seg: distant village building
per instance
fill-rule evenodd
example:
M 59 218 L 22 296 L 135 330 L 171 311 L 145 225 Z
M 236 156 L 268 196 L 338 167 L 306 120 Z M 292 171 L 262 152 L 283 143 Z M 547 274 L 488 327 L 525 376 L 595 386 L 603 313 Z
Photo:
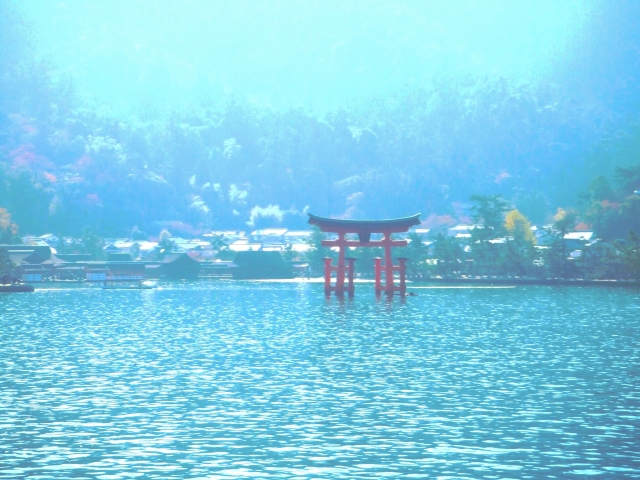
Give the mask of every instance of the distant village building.
M 160 274 L 161 276 L 172 279 L 193 279 L 197 278 L 201 267 L 200 262 L 195 260 L 185 253 L 168 254 L 164 259 L 158 262 Z
M 582 232 L 570 232 L 564 235 L 563 240 L 565 243 L 567 249 L 572 250 L 579 250 L 583 248 L 586 244 L 590 242 L 593 237 L 594 233 L 590 232 L 580 231 Z
M 262 229 L 252 232 L 249 238 L 251 242 L 262 243 L 284 243 L 285 239 L 285 235 L 288 230 L 285 228 L 269 228 L 267 229 Z
M 110 261 L 106 263 L 106 281 L 114 282 L 119 281 L 125 282 L 140 281 L 145 279 L 145 266 L 143 262 L 125 261 Z
M 263 244 L 259 243 L 250 243 L 248 239 L 241 239 L 235 241 L 228 246 L 229 250 L 235 252 L 252 251 L 256 251 L 261 250 Z
M 37 253 L 42 259 L 46 260 L 50 258 L 52 253 L 51 248 L 49 245 L 43 242 L 43 244 L 29 245 L 1 244 L 0 247 L 0 252 L 4 253 L 8 255 L 19 252 L 22 253 Z
M 471 236 L 471 231 L 475 228 L 483 228 L 478 225 L 457 225 L 448 229 L 447 234 L 450 237 L 467 238 Z M 463 235 L 459 237 L 458 235 Z
M 245 251 L 237 254 L 234 260 L 236 266 L 233 270 L 233 279 L 289 279 L 294 277 L 294 272 L 292 264 L 284 261 L 280 253 L 273 251 Z
M 430 229 L 426 228 L 417 228 L 410 230 L 410 233 L 413 233 L 419 236 L 424 243 L 428 238 L 428 234 L 430 233 Z
M 107 261 L 110 262 L 130 262 L 134 260 L 131 254 L 129 253 L 109 253 L 107 256 Z
M 284 240 L 283 240 L 285 244 L 297 244 L 304 243 L 310 241 L 312 234 L 312 230 L 299 230 L 297 231 L 287 231 L 284 235 Z
M 90 254 L 55 254 L 58 261 L 77 263 L 78 262 L 85 262 L 94 260 Z
M 200 267 L 201 265 L 199 277 L 213 277 L 217 278 L 226 277 L 231 277 L 233 270 L 236 266 L 234 262 L 228 261 L 223 261 L 218 260 L 211 262 L 200 262 Z
M 225 241 L 230 243 L 237 240 L 242 239 L 247 239 L 246 235 L 244 231 L 230 231 L 224 230 L 226 231 L 213 231 L 206 233 L 202 235 L 205 239 L 213 239 L 214 237 L 218 237 L 224 239 Z

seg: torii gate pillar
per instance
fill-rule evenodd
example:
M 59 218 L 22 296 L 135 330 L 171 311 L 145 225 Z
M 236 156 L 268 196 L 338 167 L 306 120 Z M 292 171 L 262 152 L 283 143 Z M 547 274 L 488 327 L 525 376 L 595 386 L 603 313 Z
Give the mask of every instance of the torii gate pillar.
M 394 267 L 391 252 L 393 246 L 406 246 L 407 242 L 403 240 L 392 240 L 392 233 L 406 232 L 411 226 L 419 224 L 419 214 L 409 217 L 388 220 L 366 221 L 343 220 L 320 217 L 309 214 L 309 223 L 317 225 L 324 232 L 337 233 L 338 240 L 323 240 L 321 245 L 329 247 L 338 247 L 339 251 L 338 262 L 336 266 L 332 266 L 332 259 L 328 258 L 324 259 L 324 268 L 325 278 L 324 287 L 325 295 L 330 296 L 332 291 L 338 296 L 343 296 L 347 292 L 351 298 L 354 294 L 354 258 L 344 256 L 348 247 L 383 247 L 385 252 L 384 265 L 381 258 L 374 259 L 375 287 L 376 295 L 380 295 L 383 291 L 388 295 L 393 295 L 397 291 L 403 296 L 406 292 L 406 258 L 398 258 L 399 264 Z M 371 241 L 371 233 L 383 233 L 383 240 Z M 394 272 L 399 272 L 400 282 L 398 286 L 394 285 Z M 358 235 L 358 240 L 347 240 L 346 235 L 350 233 Z M 336 279 L 335 286 L 331 284 L 332 272 L 336 272 Z M 384 271 L 385 283 L 382 286 L 382 275 Z M 349 281 L 345 287 L 345 280 Z

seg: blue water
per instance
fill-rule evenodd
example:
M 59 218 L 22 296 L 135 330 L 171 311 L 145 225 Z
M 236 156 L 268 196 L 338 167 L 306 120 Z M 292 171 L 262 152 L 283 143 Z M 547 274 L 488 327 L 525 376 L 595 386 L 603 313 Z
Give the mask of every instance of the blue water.
M 207 281 L 191 283 L 165 283 L 155 290 L 137 291 L 90 288 L 41 289 L 33 293 L 0 296 L 0 478 L 96 478 L 101 479 L 166 478 L 493 478 L 640 477 L 640 292 L 636 289 L 553 287 L 417 289 L 418 297 L 376 301 L 369 286 L 359 286 L 354 301 L 324 300 L 322 285 Z

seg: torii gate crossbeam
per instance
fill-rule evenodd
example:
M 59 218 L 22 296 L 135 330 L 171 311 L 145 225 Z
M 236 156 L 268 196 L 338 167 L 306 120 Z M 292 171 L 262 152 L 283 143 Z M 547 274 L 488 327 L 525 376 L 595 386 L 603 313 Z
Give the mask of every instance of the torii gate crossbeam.
M 355 258 L 345 258 L 346 249 L 350 247 L 383 247 L 385 254 L 383 266 L 382 259 L 377 258 L 374 265 L 376 294 L 378 295 L 383 291 L 390 295 L 397 291 L 403 296 L 406 291 L 406 258 L 398 258 L 399 264 L 394 267 L 391 254 L 391 248 L 406 246 L 407 242 L 403 240 L 393 240 L 390 236 L 394 233 L 401 233 L 408 232 L 409 228 L 420 223 L 419 214 L 402 218 L 382 220 L 353 220 L 333 219 L 309 214 L 309 223 L 318 226 L 322 232 L 337 233 L 338 240 L 323 240 L 322 245 L 328 247 L 339 247 L 339 254 L 337 266 L 332 266 L 330 258 L 325 259 L 325 295 L 329 296 L 333 290 L 339 297 L 347 293 L 352 297 L 354 293 L 354 266 Z M 394 271 L 398 271 L 400 275 L 400 286 L 394 286 Z M 371 233 L 379 233 L 383 235 L 382 240 L 371 240 Z M 358 234 L 358 240 L 346 240 L 346 234 Z M 331 274 L 335 271 L 337 276 L 335 285 L 331 285 Z M 385 273 L 385 285 L 381 281 L 382 273 Z M 349 281 L 345 287 L 345 280 Z

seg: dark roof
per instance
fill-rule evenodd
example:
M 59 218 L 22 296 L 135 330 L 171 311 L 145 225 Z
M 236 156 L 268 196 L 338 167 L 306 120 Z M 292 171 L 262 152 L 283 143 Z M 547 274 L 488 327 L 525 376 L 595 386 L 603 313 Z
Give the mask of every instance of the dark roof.
M 27 265 L 39 265 L 45 262 L 45 258 L 38 254 L 38 252 L 30 251 L 14 250 L 8 252 L 8 256 L 10 260 L 14 266 Z
M 108 261 L 132 261 L 133 259 L 131 254 L 129 253 L 108 253 L 107 258 Z
M 384 233 L 385 231 L 394 232 L 405 232 L 412 226 L 420 224 L 419 214 L 408 217 L 379 220 L 355 220 L 335 219 L 317 216 L 309 213 L 309 224 L 316 225 L 324 232 L 349 233 Z
M 264 268 L 275 267 L 279 268 L 285 265 L 285 263 L 279 251 L 242 251 L 237 253 L 233 262 L 238 267 L 242 268 L 253 267 Z
M 24 259 L 31 255 L 32 252 L 22 252 L 20 253 L 14 252 L 8 254 L 8 257 L 11 262 L 13 266 L 19 266 L 23 264 Z
M 34 245 L 12 244 L 2 244 L 0 247 L 0 252 L 4 252 L 8 254 L 13 253 L 23 253 L 27 252 L 31 253 L 36 252 L 41 257 L 45 260 L 49 258 L 51 254 L 51 250 L 50 246 L 46 245 Z
M 39 265 L 46 261 L 46 258 L 43 258 L 38 252 L 34 251 L 29 255 L 25 258 L 24 257 L 23 262 L 26 262 L 30 264 L 37 264 Z
M 57 258 L 63 261 L 68 262 L 81 262 L 88 261 L 92 260 L 92 256 L 89 254 L 62 254 L 58 253 L 57 255 L 56 253 Z
M 188 255 L 189 254 L 183 253 L 173 253 L 167 255 L 161 260 L 157 263 L 165 264 L 169 264 L 175 262 L 175 261 L 184 259 L 185 257 L 189 260 L 197 264 L 201 263 L 199 262 Z
M 50 258 L 47 260 L 43 262 L 43 264 L 52 265 L 58 265 L 67 263 L 69 263 L 64 260 L 60 258 L 59 259 L 56 255 L 52 254 Z

